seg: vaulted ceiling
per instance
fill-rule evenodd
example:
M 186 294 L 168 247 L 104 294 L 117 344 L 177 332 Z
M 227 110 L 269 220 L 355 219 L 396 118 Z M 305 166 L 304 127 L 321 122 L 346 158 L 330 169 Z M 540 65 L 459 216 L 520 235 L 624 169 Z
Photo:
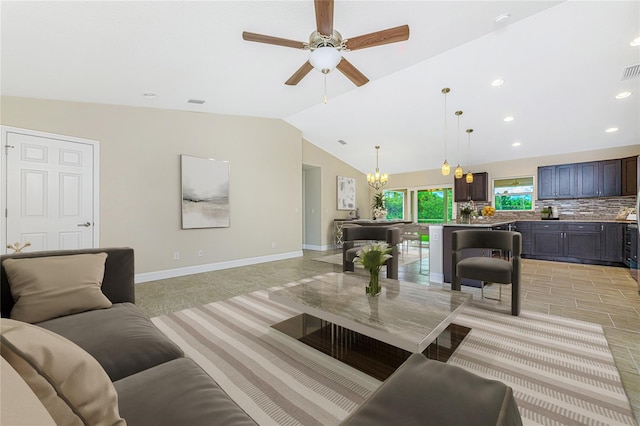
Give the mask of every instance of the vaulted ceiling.
M 447 158 L 452 165 L 469 162 L 466 128 L 472 128 L 470 162 L 479 163 L 640 144 L 640 77 L 623 78 L 625 68 L 640 64 L 640 48 L 629 43 L 640 36 L 640 1 L 335 1 L 334 27 L 346 38 L 408 23 L 411 37 L 402 42 L 342 54 L 371 80 L 359 88 L 336 70 L 326 77 L 327 104 L 323 103 L 325 76 L 314 70 L 295 87 L 283 84 L 308 58 L 308 51 L 243 41 L 242 30 L 306 42 L 315 25 L 313 1 L 235 1 L 113 2 L 95 1 L 1 2 L 1 91 L 3 95 L 263 117 L 282 119 L 301 130 L 307 140 L 366 173 L 375 165 L 375 145 L 380 145 L 380 167 L 389 174 L 439 168 L 444 158 L 445 113 L 442 87 L 452 88 L 447 98 Z M 496 17 L 507 12 L 508 20 L 497 24 Z M 455 110 L 463 110 L 459 131 Z M 617 93 L 633 92 L 628 98 L 616 99 Z M 205 104 L 187 104 L 187 99 L 205 100 Z M 503 79 L 503 86 L 492 87 L 492 80 Z M 155 93 L 153 99 L 142 94 Z

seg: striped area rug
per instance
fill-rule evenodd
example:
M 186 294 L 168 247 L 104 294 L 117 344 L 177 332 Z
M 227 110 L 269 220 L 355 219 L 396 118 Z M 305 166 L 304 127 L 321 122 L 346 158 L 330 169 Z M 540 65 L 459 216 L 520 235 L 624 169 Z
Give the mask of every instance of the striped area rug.
M 512 387 L 525 425 L 636 425 L 631 408 L 601 326 L 591 323 L 522 310 L 521 316 L 515 317 L 468 306 L 453 322 L 472 329 L 463 342 L 448 362 L 487 378 L 498 380 Z
M 361 403 L 379 386 L 380 382 L 273 329 L 269 326 L 299 313 L 268 300 L 268 291 L 256 292 L 154 318 L 153 322 L 218 382 L 223 389 L 260 425 L 336 425 Z M 469 307 L 454 321 L 473 329 L 449 362 L 486 377 L 500 380 L 512 386 L 525 424 L 566 425 L 584 424 L 635 425 L 630 407 L 601 328 L 597 325 L 527 312 L 515 317 Z

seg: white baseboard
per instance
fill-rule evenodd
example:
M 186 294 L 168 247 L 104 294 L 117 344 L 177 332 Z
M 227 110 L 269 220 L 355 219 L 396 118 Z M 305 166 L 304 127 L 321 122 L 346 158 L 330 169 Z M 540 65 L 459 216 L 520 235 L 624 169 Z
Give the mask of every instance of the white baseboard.
M 303 244 L 302 247 L 303 249 L 317 251 L 325 251 L 332 250 L 336 248 L 334 245 L 329 245 L 321 246 L 317 245 Z
M 444 283 L 444 275 L 441 273 L 430 272 L 429 277 L 429 281 L 433 283 Z
M 214 263 L 159 271 L 135 274 L 135 284 L 151 281 L 195 274 L 231 268 L 251 265 L 281 260 L 289 259 L 303 256 L 302 251 L 283 253 L 273 255 L 240 259 Z

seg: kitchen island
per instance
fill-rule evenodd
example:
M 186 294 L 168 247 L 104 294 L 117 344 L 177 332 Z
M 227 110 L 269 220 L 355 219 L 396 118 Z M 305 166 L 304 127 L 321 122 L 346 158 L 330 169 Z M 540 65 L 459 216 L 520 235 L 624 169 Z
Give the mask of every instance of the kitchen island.
M 512 230 L 522 233 L 522 258 L 559 261 L 564 262 L 598 264 L 612 266 L 625 266 L 625 261 L 633 257 L 625 251 L 625 244 L 629 245 L 624 238 L 628 221 L 612 220 L 518 220 L 500 221 L 493 218 L 476 219 L 471 223 L 449 223 L 430 226 L 430 281 L 451 283 L 451 235 L 453 231 L 467 229 Z M 463 280 L 462 284 L 479 287 L 481 283 L 471 280 Z M 482 255 L 482 249 L 467 254 L 463 253 L 464 257 Z

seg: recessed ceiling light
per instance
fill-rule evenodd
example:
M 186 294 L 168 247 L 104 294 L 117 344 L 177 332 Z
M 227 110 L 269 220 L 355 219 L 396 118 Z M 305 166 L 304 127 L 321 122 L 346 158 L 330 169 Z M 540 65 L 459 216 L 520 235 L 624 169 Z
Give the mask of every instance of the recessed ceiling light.
M 143 93 L 143 95 L 145 98 L 155 98 L 157 96 L 156 93 L 151 92 L 147 92 Z
M 517 141 L 515 143 L 514 141 L 511 145 L 511 146 L 516 147 L 521 146 L 521 142 Z
M 617 127 L 610 127 L 605 130 L 606 131 L 604 132 L 611 133 L 615 132 L 619 130 Z
M 498 24 L 500 24 L 506 22 L 510 19 L 510 13 L 505 13 L 498 15 L 495 19 L 495 23 Z
M 626 91 L 618 93 L 615 97 L 617 99 L 623 99 L 628 97 L 631 96 L 632 92 Z
M 506 122 L 510 122 L 514 120 L 514 117 L 512 116 L 506 116 L 503 120 Z
M 639 46 L 640 46 L 640 37 L 639 37 L 635 39 L 631 42 L 630 41 L 630 46 L 634 47 Z
M 492 86 L 495 87 L 502 86 L 500 85 L 504 84 L 504 80 L 499 78 L 494 80 L 491 83 Z

